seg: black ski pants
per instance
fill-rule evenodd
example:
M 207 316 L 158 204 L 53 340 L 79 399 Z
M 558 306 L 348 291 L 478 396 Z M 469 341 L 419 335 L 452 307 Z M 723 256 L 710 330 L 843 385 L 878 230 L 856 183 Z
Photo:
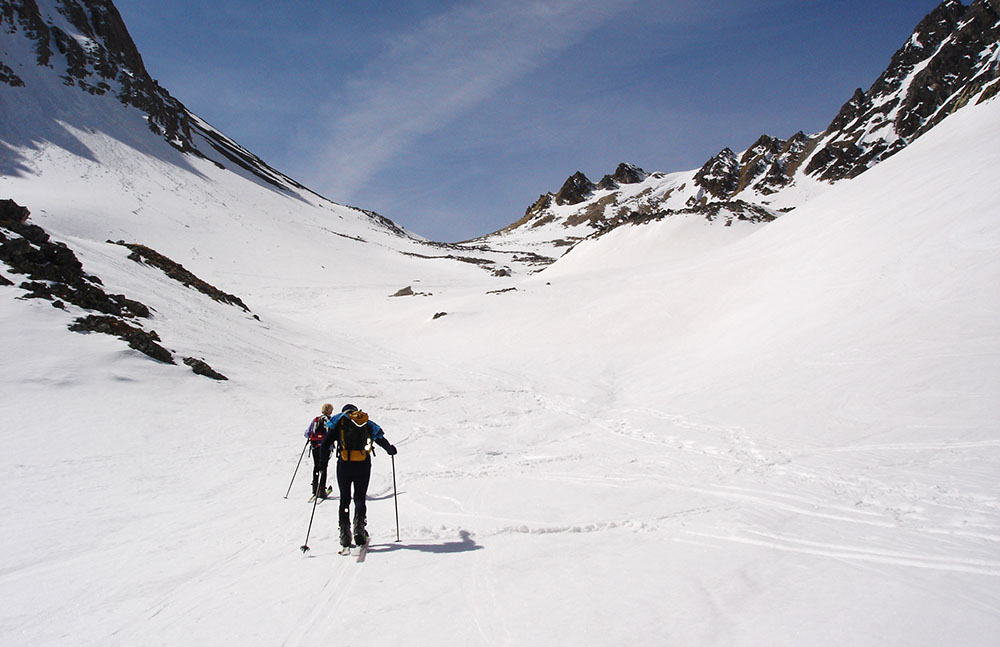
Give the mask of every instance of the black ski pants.
M 312 447 L 312 456 L 314 464 L 312 487 L 312 491 L 313 495 L 324 494 L 327 488 L 327 472 L 329 459 L 330 457 L 329 452 L 323 452 L 317 447 Z
M 336 473 L 340 496 L 339 525 L 342 531 L 351 528 L 349 506 L 353 497 L 355 509 L 354 518 L 354 531 L 364 530 L 366 525 L 366 497 L 371 475 L 371 464 L 370 460 L 353 462 L 341 460 L 337 461 Z

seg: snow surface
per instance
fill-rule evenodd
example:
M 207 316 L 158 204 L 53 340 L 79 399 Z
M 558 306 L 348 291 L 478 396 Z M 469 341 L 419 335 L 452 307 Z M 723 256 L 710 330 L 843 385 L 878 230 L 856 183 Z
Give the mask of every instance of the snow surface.
M 64 132 L 88 152 L 41 140 L 18 149 L 20 169 L 0 176 L 0 192 L 32 210 L 32 219 L 71 247 L 107 287 L 156 308 L 152 326 L 175 353 L 198 355 L 231 379 L 221 384 L 148 359 L 112 337 L 67 332 L 70 315 L 0 287 L 0 333 L 4 350 L 0 410 L 0 643 L 6 645 L 919 645 L 993 646 L 1000 631 L 1000 200 L 1000 100 L 961 110 L 895 156 L 857 178 L 837 185 L 769 225 L 742 230 L 682 217 L 623 229 L 581 244 L 542 273 L 497 279 L 473 264 L 407 255 L 427 251 L 350 210 L 306 194 L 286 194 L 193 159 L 179 165 L 168 148 L 66 125 Z M 304 442 L 301 434 L 322 403 L 351 402 L 370 412 L 400 453 L 375 458 L 369 505 L 370 552 L 363 564 L 336 554 L 336 505 L 320 503 L 303 556 L 310 515 L 308 457 L 284 498 Z M 133 263 L 109 239 L 147 244 L 243 300 L 260 319 L 182 288 L 155 269 Z M 106 108 L 122 132 L 143 132 L 124 108 Z M 433 296 L 388 297 L 406 284 Z

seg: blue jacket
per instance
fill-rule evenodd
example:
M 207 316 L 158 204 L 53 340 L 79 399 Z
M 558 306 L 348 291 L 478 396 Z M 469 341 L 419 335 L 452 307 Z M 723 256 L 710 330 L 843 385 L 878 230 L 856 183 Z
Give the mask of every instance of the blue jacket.
M 326 423 L 327 431 L 326 435 L 320 447 L 320 451 L 325 452 L 331 451 L 331 446 L 339 441 L 339 433 L 336 431 L 339 424 L 354 424 L 347 415 L 346 413 L 337 413 L 330 418 Z M 386 448 L 391 444 L 384 438 L 384 433 L 380 426 L 369 419 L 364 426 L 373 442 L 381 447 Z

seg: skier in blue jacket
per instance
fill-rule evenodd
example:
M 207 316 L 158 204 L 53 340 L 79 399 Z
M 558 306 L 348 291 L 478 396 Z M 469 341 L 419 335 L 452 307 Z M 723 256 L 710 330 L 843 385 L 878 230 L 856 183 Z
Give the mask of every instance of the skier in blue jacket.
M 366 529 L 366 496 L 371 474 L 371 455 L 373 444 L 377 444 L 391 456 L 397 453 L 396 448 L 386 439 L 380 426 L 369 419 L 368 415 L 353 404 L 345 404 L 341 413 L 333 416 L 326 422 L 327 432 L 320 448 L 321 452 L 328 453 L 336 444 L 337 462 L 336 473 L 340 496 L 338 521 L 341 547 L 351 546 L 350 503 L 353 497 L 355 509 L 353 521 L 353 540 L 359 546 L 367 543 L 369 535 Z

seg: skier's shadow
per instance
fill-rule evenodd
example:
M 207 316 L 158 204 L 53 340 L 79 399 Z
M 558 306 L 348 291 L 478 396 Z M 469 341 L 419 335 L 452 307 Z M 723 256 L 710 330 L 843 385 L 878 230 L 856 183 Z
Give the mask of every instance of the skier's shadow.
M 376 544 L 369 545 L 368 552 L 375 553 L 386 553 L 401 550 L 412 550 L 440 554 L 457 553 L 480 550 L 484 547 L 476 543 L 471 537 L 471 533 L 465 529 L 459 532 L 460 537 L 459 541 L 446 541 L 434 544 L 410 544 L 402 543 Z

